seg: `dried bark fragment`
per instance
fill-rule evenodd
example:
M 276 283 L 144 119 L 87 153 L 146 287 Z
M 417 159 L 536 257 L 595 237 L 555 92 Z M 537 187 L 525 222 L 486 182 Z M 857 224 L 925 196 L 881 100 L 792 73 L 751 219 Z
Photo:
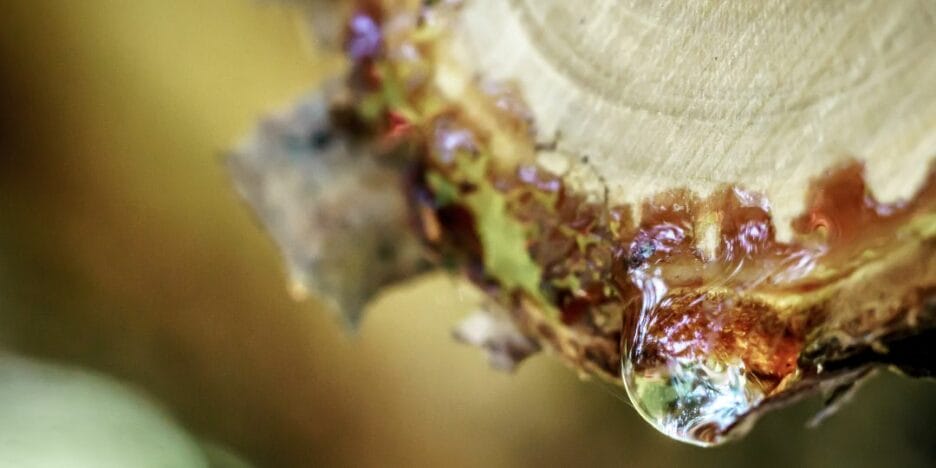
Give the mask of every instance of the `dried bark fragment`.
M 489 363 L 495 369 L 505 371 L 513 371 L 522 360 L 539 351 L 540 347 L 534 340 L 522 333 L 511 318 L 509 313 L 496 304 L 488 303 L 479 310 L 475 311 L 458 324 L 453 333 L 455 339 L 464 343 L 482 348 L 487 351 Z
M 351 326 L 356 324 L 366 303 L 383 287 L 421 272 L 427 267 L 417 239 L 408 228 L 406 203 L 401 189 L 401 172 L 392 162 L 373 157 L 374 148 L 356 140 L 332 120 L 328 93 L 324 91 L 303 98 L 292 110 L 264 119 L 252 136 L 228 157 L 227 162 L 240 193 L 250 205 L 283 252 L 292 281 L 292 291 L 299 297 L 305 297 L 309 291 L 328 301 Z

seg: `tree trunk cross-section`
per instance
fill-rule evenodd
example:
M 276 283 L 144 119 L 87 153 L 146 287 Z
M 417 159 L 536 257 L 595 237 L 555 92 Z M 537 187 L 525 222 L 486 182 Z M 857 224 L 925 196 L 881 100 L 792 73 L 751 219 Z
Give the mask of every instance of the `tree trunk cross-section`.
M 540 138 L 558 137 L 558 151 L 570 156 L 588 155 L 593 170 L 603 176 L 615 201 L 635 204 L 667 188 L 688 187 L 704 195 L 722 184 L 740 184 L 769 198 L 780 236 L 788 239 L 790 219 L 804 211 L 804 197 L 809 181 L 852 155 L 865 160 L 869 185 L 880 201 L 912 197 L 924 180 L 929 161 L 936 152 L 936 74 L 934 18 L 936 5 L 928 1 L 815 2 L 795 0 L 756 2 L 696 1 L 647 1 L 473 0 L 466 2 L 454 29 L 450 55 L 471 73 L 518 83 L 533 113 Z
M 351 317 L 377 288 L 423 270 L 425 259 L 465 276 L 487 294 L 489 300 L 455 332 L 460 340 L 487 348 L 494 365 L 507 369 L 542 347 L 580 372 L 623 385 L 639 413 L 658 430 L 691 444 L 712 445 L 743 433 L 762 412 L 822 390 L 837 396 L 877 366 L 888 365 L 922 377 L 936 370 L 931 341 L 936 325 L 936 173 L 931 168 L 936 149 L 936 7 L 930 2 L 776 0 L 761 2 L 493 0 L 438 1 L 372 0 L 356 2 L 310 2 L 314 25 L 331 15 L 345 27 L 325 42 L 341 46 L 350 64 L 343 85 L 324 91 L 263 127 L 231 157 L 238 185 L 282 247 L 297 282 L 332 299 Z

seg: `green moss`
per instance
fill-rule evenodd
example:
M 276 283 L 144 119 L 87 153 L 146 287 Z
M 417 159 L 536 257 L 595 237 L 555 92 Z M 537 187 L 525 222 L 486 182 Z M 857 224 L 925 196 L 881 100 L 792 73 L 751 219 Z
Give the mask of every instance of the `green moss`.
M 465 153 L 457 155 L 454 168 L 447 174 L 431 170 L 427 175 L 427 181 L 439 207 L 458 202 L 464 205 L 474 216 L 478 237 L 482 246 L 483 263 L 487 275 L 498 282 L 508 291 L 520 290 L 550 311 L 549 304 L 540 290 L 541 267 L 534 262 L 527 249 L 528 227 L 513 217 L 508 210 L 507 195 L 496 189 L 487 176 L 488 157 Z M 466 193 L 460 192 L 458 186 L 462 182 L 474 188 Z
M 539 288 L 541 269 L 531 258 L 526 247 L 527 238 L 524 226 L 509 215 L 503 195 L 490 186 L 483 186 L 463 199 L 475 216 L 479 237 L 483 247 L 483 260 L 487 273 L 498 280 L 505 287 L 511 289 L 521 289 L 533 297 L 542 300 L 542 295 Z

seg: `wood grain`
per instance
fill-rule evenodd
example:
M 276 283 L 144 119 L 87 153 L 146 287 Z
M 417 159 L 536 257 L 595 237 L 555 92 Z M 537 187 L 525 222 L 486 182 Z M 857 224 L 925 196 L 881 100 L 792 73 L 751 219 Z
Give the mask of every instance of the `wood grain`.
M 650 195 L 675 187 L 689 187 L 704 196 L 721 184 L 737 184 L 768 195 L 780 239 L 789 238 L 789 220 L 803 211 L 803 199 L 809 179 L 853 156 L 866 162 L 868 181 L 876 197 L 885 202 L 914 195 L 936 151 L 936 4 L 925 1 L 837 1 L 773 0 L 753 3 L 710 0 L 688 2 L 519 0 L 472 0 L 464 4 L 443 57 L 451 61 L 439 79 L 451 83 L 456 73 L 516 82 L 531 107 L 540 141 L 557 140 L 556 151 L 569 160 L 582 181 L 602 180 L 602 184 L 582 184 L 596 194 L 606 186 L 614 201 L 634 203 Z M 578 163 L 587 155 L 589 164 Z

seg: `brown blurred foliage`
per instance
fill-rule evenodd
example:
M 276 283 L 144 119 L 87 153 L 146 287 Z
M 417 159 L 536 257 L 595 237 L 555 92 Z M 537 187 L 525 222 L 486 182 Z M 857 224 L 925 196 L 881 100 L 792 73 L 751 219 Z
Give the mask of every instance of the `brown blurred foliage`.
M 534 358 L 511 377 L 488 370 L 481 353 L 450 341 L 449 327 L 472 306 L 470 293 L 460 291 L 446 277 L 434 276 L 381 296 L 358 334 L 346 335 L 333 317 L 313 304 L 290 301 L 277 253 L 232 190 L 218 158 L 262 113 L 286 102 L 340 67 L 340 62 L 307 48 L 297 16 L 285 8 L 243 0 L 18 0 L 0 4 L 0 116 L 0 335 L 6 348 L 103 370 L 149 391 L 198 434 L 234 446 L 262 466 L 379 466 L 392 465 L 501 466 L 544 465 L 711 466 L 872 465 L 925 466 L 936 463 L 936 391 L 924 382 L 889 377 L 874 379 L 843 412 L 813 431 L 802 426 L 817 405 L 815 401 L 770 417 L 742 442 L 709 451 L 684 446 L 658 435 L 629 408 L 619 390 L 584 382 L 549 358 Z

